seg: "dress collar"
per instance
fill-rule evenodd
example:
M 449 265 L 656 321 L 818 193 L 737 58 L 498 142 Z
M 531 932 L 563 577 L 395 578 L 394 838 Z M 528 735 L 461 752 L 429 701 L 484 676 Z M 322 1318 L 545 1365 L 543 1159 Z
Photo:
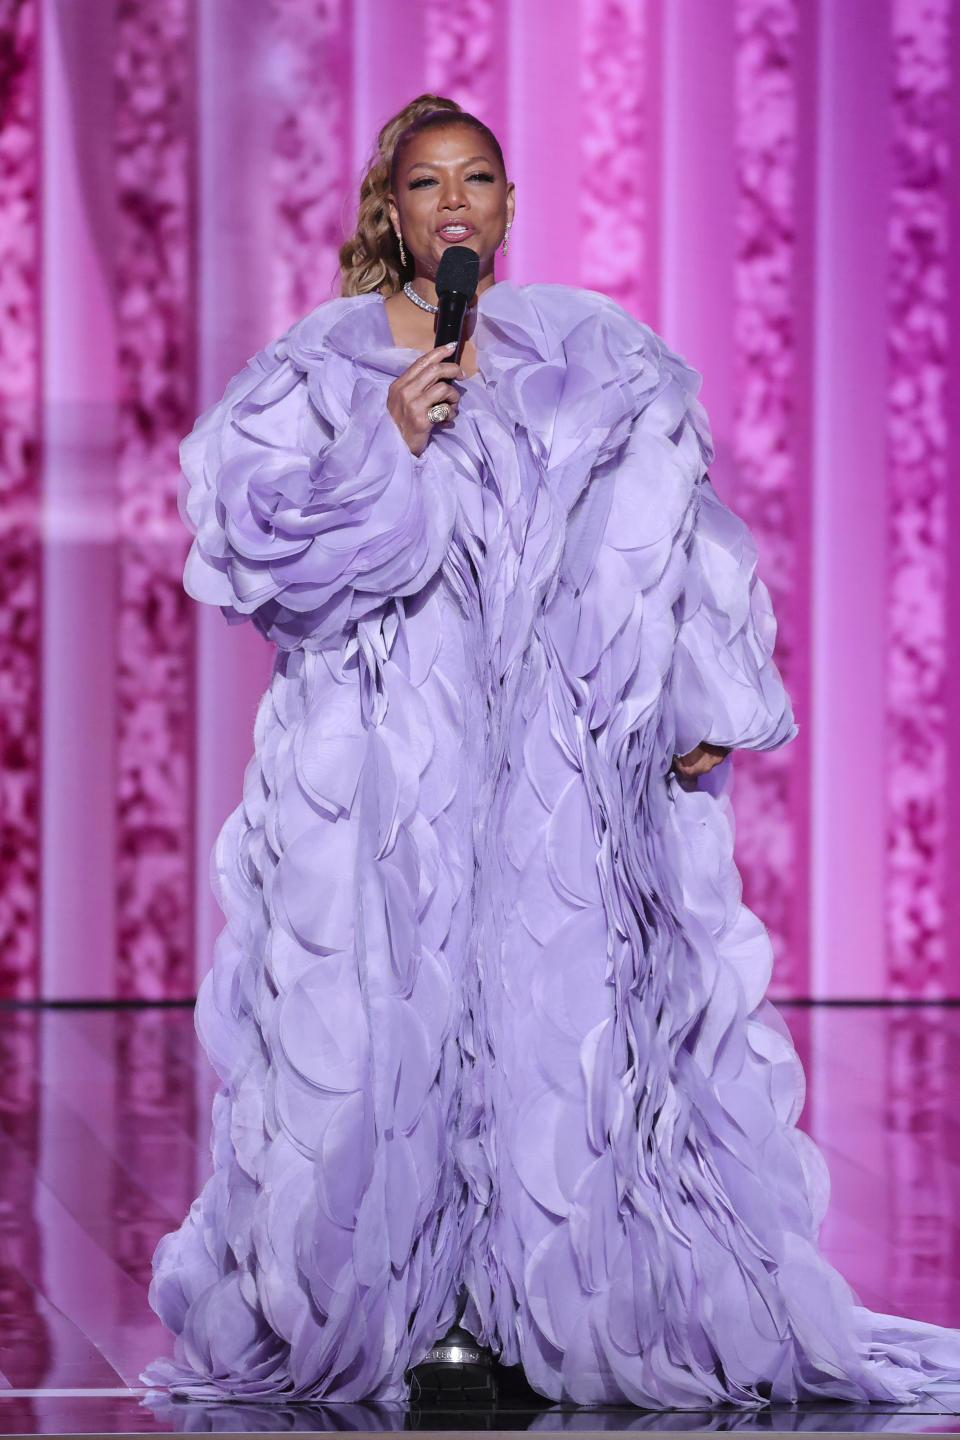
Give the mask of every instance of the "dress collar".
M 326 346 L 356 363 L 394 377 L 404 372 L 423 352 L 415 348 L 396 346 L 385 310 L 385 297 L 377 291 L 355 298 L 355 305 L 331 326 L 325 337 Z M 502 290 L 516 291 L 517 287 L 506 281 L 501 281 L 484 291 L 477 301 L 478 321 L 473 336 L 478 358 L 478 373 L 461 383 L 481 382 L 482 373 L 481 355 L 487 328 L 484 322 L 488 304 L 495 291 Z

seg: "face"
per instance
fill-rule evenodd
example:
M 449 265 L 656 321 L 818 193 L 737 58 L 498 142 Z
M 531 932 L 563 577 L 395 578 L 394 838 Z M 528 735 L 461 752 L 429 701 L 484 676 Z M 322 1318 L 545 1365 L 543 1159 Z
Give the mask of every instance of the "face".
M 480 275 L 492 272 L 494 255 L 514 210 L 514 186 L 506 181 L 499 163 L 486 138 L 472 127 L 452 125 L 446 128 L 425 131 L 415 136 L 404 148 L 397 176 L 397 190 L 388 199 L 393 228 L 401 231 L 406 249 L 413 256 L 417 273 L 433 278 L 443 252 L 450 244 L 472 248 L 480 258 Z

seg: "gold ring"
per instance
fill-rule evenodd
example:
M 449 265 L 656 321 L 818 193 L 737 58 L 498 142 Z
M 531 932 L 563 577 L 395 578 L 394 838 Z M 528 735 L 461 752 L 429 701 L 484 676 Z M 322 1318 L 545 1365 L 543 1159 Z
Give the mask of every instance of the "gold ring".
M 451 412 L 451 408 L 449 404 L 445 402 L 440 402 L 431 406 L 427 412 L 427 418 L 431 424 L 443 423 L 448 419 Z

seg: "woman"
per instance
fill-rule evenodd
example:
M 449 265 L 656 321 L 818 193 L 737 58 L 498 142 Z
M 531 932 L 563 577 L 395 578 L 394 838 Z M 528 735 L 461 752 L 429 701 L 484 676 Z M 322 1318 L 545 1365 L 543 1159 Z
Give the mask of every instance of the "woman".
M 146 1378 L 195 1396 L 400 1400 L 410 1370 L 450 1325 L 465 1294 L 464 1327 L 549 1398 L 666 1407 L 840 1398 L 903 1401 L 960 1375 L 960 1333 L 867 1312 L 815 1249 L 828 1184 L 819 1152 L 796 1127 L 804 1081 L 785 1027 L 764 998 L 770 967 L 768 937 L 741 901 L 720 785 L 695 782 L 735 747 L 776 748 L 797 728 L 771 656 L 775 626 L 746 529 L 716 498 L 705 472 L 713 453 L 696 374 L 649 329 L 600 294 L 559 286 L 494 284 L 494 252 L 506 244 L 515 204 L 496 139 L 450 101 L 424 95 L 387 125 L 362 191 L 357 234 L 342 250 L 344 297 L 322 305 L 249 363 L 183 445 L 187 518 L 197 534 L 185 572 L 190 593 L 258 626 L 279 647 L 240 807 L 222 830 L 215 861 L 227 923 L 198 1003 L 199 1031 L 223 1082 L 215 1107 L 214 1173 L 182 1227 L 158 1247 L 151 1302 L 178 1337 L 175 1361 L 155 1363 Z M 434 274 L 448 244 L 476 250 L 481 276 L 461 356 L 433 349 Z

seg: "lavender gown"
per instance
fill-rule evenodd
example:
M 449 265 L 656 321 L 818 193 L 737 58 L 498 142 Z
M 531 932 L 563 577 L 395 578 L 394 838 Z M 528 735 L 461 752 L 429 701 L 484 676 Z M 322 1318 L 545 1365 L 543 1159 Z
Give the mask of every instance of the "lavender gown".
M 459 1288 L 469 1292 L 466 1326 L 553 1399 L 696 1407 L 815 1399 L 902 1400 L 960 1378 L 960 1332 L 867 1311 L 816 1249 L 828 1183 L 822 1156 L 796 1125 L 804 1079 L 784 1024 L 764 997 L 772 963 L 767 933 L 741 901 L 722 779 L 686 793 L 668 773 L 672 757 L 705 740 L 729 747 L 776 748 L 796 733 L 789 702 L 771 658 L 775 625 L 747 529 L 718 499 L 704 473 L 713 453 L 696 371 L 605 296 L 563 286 L 498 284 L 482 295 L 475 335 L 480 373 L 466 382 L 458 416 L 414 459 L 385 409 L 385 389 L 415 356 L 394 346 L 380 295 L 326 302 L 253 360 L 183 444 L 187 518 L 197 534 L 185 572 L 190 594 L 254 622 L 279 647 L 242 799 L 218 839 L 214 867 L 227 922 L 198 1002 L 198 1030 L 222 1081 L 214 1112 L 214 1173 L 180 1229 L 159 1243 L 150 1300 L 177 1337 L 175 1361 L 155 1361 L 145 1379 L 199 1397 L 402 1400 L 405 1372 L 452 1323 Z

